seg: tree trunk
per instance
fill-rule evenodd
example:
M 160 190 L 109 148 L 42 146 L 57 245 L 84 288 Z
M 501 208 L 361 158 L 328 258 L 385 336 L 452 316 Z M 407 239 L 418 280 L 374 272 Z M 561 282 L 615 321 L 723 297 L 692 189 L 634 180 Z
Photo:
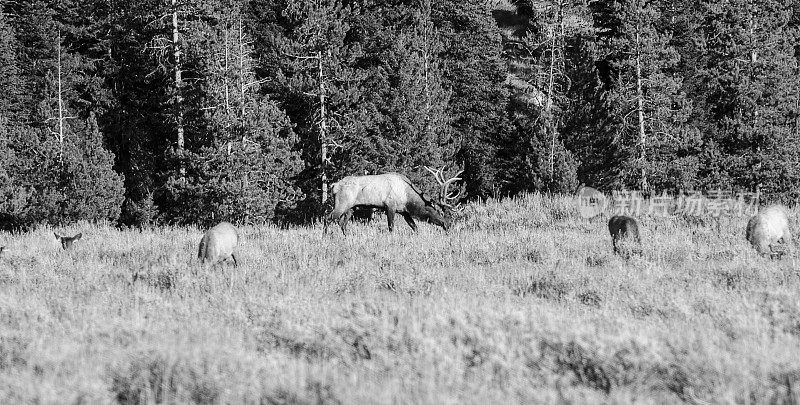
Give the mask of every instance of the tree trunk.
M 182 89 L 183 85 L 182 80 L 181 52 L 179 42 L 178 15 L 177 0 L 171 0 L 172 10 L 172 40 L 174 63 L 174 88 L 176 96 L 175 101 L 175 115 L 177 135 L 177 150 L 179 153 L 183 151 L 185 142 L 184 137 L 184 122 Z M 185 168 L 182 163 L 179 169 L 181 182 L 185 181 Z
M 328 144 L 327 133 L 326 110 L 325 104 L 326 100 L 326 92 L 322 52 L 318 50 L 316 57 L 318 64 L 318 94 L 320 106 L 319 137 L 321 152 L 321 202 L 324 206 L 328 197 L 328 180 L 326 171 L 328 159 L 328 153 L 327 148 Z
M 239 66 L 239 74 L 240 110 L 240 123 L 242 128 L 245 127 L 246 107 L 246 93 L 247 87 L 245 71 L 245 36 L 243 30 L 243 24 L 240 16 L 238 23 Z M 247 134 L 242 129 L 241 139 L 243 143 L 247 140 Z
M 64 114 L 62 86 L 62 67 L 61 44 L 61 40 L 60 29 L 57 38 L 57 87 L 58 117 L 59 139 L 59 163 L 63 165 L 64 143 Z
M 644 102 L 644 97 L 642 83 L 641 54 L 640 29 L 638 13 L 640 13 L 638 1 L 637 3 L 637 22 L 635 35 L 636 45 L 636 91 L 638 122 L 640 173 L 640 188 L 643 192 L 647 191 L 649 187 L 647 178 L 646 161 L 646 151 L 647 141 L 645 129 Z
M 552 113 L 554 87 L 555 85 L 556 64 L 558 63 L 558 58 L 556 50 L 559 36 L 563 36 L 563 5 L 560 0 L 557 4 L 557 11 L 556 18 L 559 28 L 558 32 L 553 28 L 550 29 L 551 40 L 550 49 L 550 60 L 549 69 L 548 86 L 544 117 L 545 121 L 545 129 L 551 133 L 549 157 L 549 175 L 551 184 L 555 178 L 554 169 L 554 159 L 557 133 Z
M 230 85 L 229 81 L 230 69 L 230 29 L 226 26 L 224 30 L 224 66 L 222 74 L 223 76 L 225 107 L 226 118 L 230 116 L 230 91 L 229 89 Z

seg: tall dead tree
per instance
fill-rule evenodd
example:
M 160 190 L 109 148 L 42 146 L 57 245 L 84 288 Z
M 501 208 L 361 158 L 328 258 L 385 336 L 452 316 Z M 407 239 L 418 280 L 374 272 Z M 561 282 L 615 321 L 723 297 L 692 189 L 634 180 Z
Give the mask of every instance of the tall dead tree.
M 647 152 L 647 138 L 645 130 L 645 97 L 642 84 L 642 71 L 641 50 L 642 46 L 641 41 L 641 9 L 637 0 L 636 5 L 635 44 L 635 64 L 636 86 L 637 117 L 638 119 L 639 149 L 640 173 L 640 190 L 645 191 L 649 190 L 646 167 L 647 159 L 646 150 Z
M 327 114 L 327 109 L 328 87 L 327 83 L 328 79 L 325 73 L 325 53 L 319 49 L 315 54 L 308 56 L 289 55 L 297 59 L 313 61 L 317 81 L 316 86 L 316 92 L 305 92 L 306 95 L 315 97 L 318 104 L 315 120 L 315 125 L 317 128 L 318 138 L 320 149 L 320 170 L 321 204 L 324 205 L 328 198 L 329 179 L 327 173 L 327 168 L 331 163 L 329 152 L 330 147 L 339 145 L 330 137 L 329 122 Z
M 345 37 L 350 28 L 347 22 L 354 12 L 340 0 L 288 0 L 283 12 L 300 22 L 293 34 L 285 43 L 285 54 L 297 62 L 293 68 L 295 74 L 307 81 L 308 87 L 304 92 L 305 96 L 313 97 L 315 106 L 308 117 L 313 125 L 306 134 L 311 135 L 315 132 L 319 153 L 313 160 L 306 163 L 319 169 L 320 202 L 323 206 L 328 200 L 329 174 L 332 163 L 332 156 L 334 149 L 341 147 L 334 139 L 332 128 L 343 129 L 338 120 L 340 108 L 331 105 L 332 94 L 342 91 L 336 84 L 359 80 L 354 71 L 347 71 L 347 55 L 350 51 Z
M 239 83 L 238 90 L 239 88 L 240 106 L 239 119 L 244 125 L 247 115 L 246 107 L 247 105 L 247 90 L 250 85 L 247 81 L 248 77 L 246 73 L 250 68 L 249 53 L 246 46 L 247 44 L 243 27 L 241 16 L 238 21 L 238 57 L 239 67 L 238 77 Z M 247 136 L 246 131 L 242 131 L 241 138 L 242 142 L 246 142 Z
M 539 21 L 541 25 L 541 36 L 530 36 L 516 44 L 524 48 L 527 55 L 520 57 L 534 74 L 520 72 L 526 80 L 527 87 L 533 93 L 529 102 L 539 111 L 538 117 L 548 145 L 547 150 L 547 177 L 550 182 L 554 182 L 556 177 L 555 170 L 556 148 L 558 144 L 559 124 L 560 120 L 559 111 L 559 106 L 569 86 L 569 81 L 565 73 L 565 42 L 566 32 L 565 13 L 568 3 L 564 0 L 546 1 L 532 4 L 535 9 L 542 17 Z M 569 29 L 575 30 L 576 26 Z
M 544 110 L 545 129 L 550 132 L 549 167 L 549 175 L 552 180 L 555 176 L 554 172 L 555 168 L 555 149 L 558 132 L 553 111 L 553 104 L 554 94 L 556 87 L 557 76 L 563 76 L 564 55 L 563 46 L 565 33 L 564 32 L 564 1 L 558 1 L 555 6 L 555 15 L 554 22 L 548 25 L 550 43 L 549 50 L 549 61 L 547 83 L 547 89 Z
M 316 55 L 318 75 L 318 82 L 317 95 L 319 98 L 319 122 L 318 120 L 321 166 L 321 188 L 322 192 L 321 197 L 322 205 L 327 201 L 328 193 L 328 180 L 326 168 L 330 161 L 328 157 L 328 124 L 326 118 L 326 103 L 327 91 L 325 83 L 325 78 L 322 52 L 318 51 Z
M 172 43 L 174 74 L 174 84 L 175 100 L 174 111 L 176 127 L 177 143 L 177 149 L 178 153 L 183 152 L 185 143 L 184 134 L 183 89 L 180 37 L 177 0 L 171 0 L 172 34 Z M 186 168 L 181 164 L 179 169 L 181 181 L 185 181 Z
M 56 74 L 54 78 L 56 90 L 55 98 L 57 111 L 56 112 L 57 117 L 47 119 L 48 121 L 57 120 L 57 131 L 50 130 L 56 137 L 59 143 L 59 164 L 63 164 L 65 133 L 66 128 L 65 123 L 66 119 L 71 119 L 76 117 L 68 116 L 64 101 L 63 78 L 63 50 L 61 33 L 59 29 L 56 39 Z
M 58 116 L 59 146 L 60 144 L 59 157 L 60 163 L 63 163 L 64 139 L 64 111 L 62 81 L 62 63 L 61 52 L 62 48 L 61 43 L 61 35 L 59 30 L 57 38 L 57 82 Z

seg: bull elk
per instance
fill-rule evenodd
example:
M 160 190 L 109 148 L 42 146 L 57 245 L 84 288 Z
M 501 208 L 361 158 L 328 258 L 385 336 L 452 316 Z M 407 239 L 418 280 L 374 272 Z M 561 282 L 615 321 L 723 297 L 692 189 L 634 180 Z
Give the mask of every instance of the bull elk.
M 611 217 L 608 223 L 608 228 L 611 235 L 614 254 L 620 254 L 626 258 L 630 257 L 631 253 L 637 254 L 641 254 L 641 245 L 639 230 L 637 221 L 632 217 L 620 215 L 616 215 Z
M 354 207 L 375 208 L 385 210 L 389 231 L 393 231 L 395 214 L 399 213 L 414 232 L 417 228 L 414 218 L 428 222 L 448 230 L 451 222 L 450 211 L 457 209 L 453 204 L 460 198 L 463 190 L 452 193 L 447 189 L 453 183 L 462 179 L 458 177 L 464 170 L 460 171 L 454 176 L 446 180 L 443 172 L 444 168 L 435 170 L 425 167 L 434 177 L 441 188 L 438 201 L 431 200 L 410 181 L 405 175 L 397 173 L 387 173 L 376 175 L 348 176 L 333 184 L 334 209 L 325 217 L 323 234 L 327 233 L 329 222 L 338 221 L 343 233 L 347 234 L 346 229 Z
M 761 210 L 748 221 L 745 234 L 746 238 L 759 254 L 779 259 L 785 253 L 790 250 L 790 246 L 792 241 L 792 237 L 789 227 L 788 217 L 785 208 L 778 205 L 774 205 Z
M 59 235 L 59 234 L 54 232 L 55 240 L 60 243 L 62 247 L 62 249 L 67 250 L 72 246 L 74 242 L 80 240 L 82 236 L 82 233 L 79 233 L 71 237 Z
M 236 228 L 231 224 L 227 222 L 222 222 L 207 231 L 202 238 L 199 245 L 198 257 L 201 263 L 209 262 L 213 265 L 224 261 L 228 258 L 232 259 L 235 267 L 239 266 L 234 252 L 239 242 L 239 236 Z

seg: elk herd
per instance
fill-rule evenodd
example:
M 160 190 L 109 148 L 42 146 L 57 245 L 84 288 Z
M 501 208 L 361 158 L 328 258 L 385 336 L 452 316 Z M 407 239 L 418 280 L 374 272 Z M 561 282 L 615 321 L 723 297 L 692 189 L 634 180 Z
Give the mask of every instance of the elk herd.
M 774 259 L 780 259 L 784 254 L 791 253 L 792 238 L 789 226 L 788 214 L 786 208 L 778 205 L 772 205 L 761 210 L 748 221 L 745 231 L 745 238 L 759 254 Z M 641 254 L 641 243 L 638 224 L 636 220 L 630 217 L 621 215 L 615 215 L 608 221 L 608 228 L 612 238 L 613 253 L 628 257 L 632 254 Z M 620 246 L 626 243 L 625 250 Z
M 442 169 L 424 168 L 434 176 L 441 189 L 437 198 L 431 198 L 413 184 L 409 178 L 402 174 L 393 172 L 375 175 L 347 176 L 332 185 L 332 195 L 334 206 L 331 212 L 323 218 L 323 235 L 327 234 L 329 222 L 338 222 L 343 234 L 347 236 L 347 226 L 354 208 L 366 208 L 384 210 L 387 219 L 389 232 L 393 231 L 395 215 L 400 214 L 413 231 L 417 231 L 416 219 L 441 227 L 446 231 L 451 227 L 454 212 L 460 210 L 454 205 L 460 198 L 464 190 L 450 193 L 449 188 L 454 182 L 461 180 L 462 170 L 446 180 Z M 784 254 L 791 253 L 792 236 L 790 231 L 787 210 L 780 205 L 772 205 L 761 210 L 748 221 L 745 232 L 745 238 L 759 254 L 779 260 Z M 239 234 L 235 226 L 228 222 L 222 222 L 206 231 L 200 242 L 197 257 L 201 264 L 218 264 L 230 258 L 238 266 L 235 252 L 240 240 Z M 630 216 L 614 215 L 608 220 L 608 228 L 612 241 L 613 253 L 628 258 L 632 255 L 641 255 L 641 239 L 638 222 Z M 83 237 L 81 233 L 71 236 L 64 236 L 54 233 L 55 239 L 65 251 Z M 6 248 L 0 245 L 0 257 Z

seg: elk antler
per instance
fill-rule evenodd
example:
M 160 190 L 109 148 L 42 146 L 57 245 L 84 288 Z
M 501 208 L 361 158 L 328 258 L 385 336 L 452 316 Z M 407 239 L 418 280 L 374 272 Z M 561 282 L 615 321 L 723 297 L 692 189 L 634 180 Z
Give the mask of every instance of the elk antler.
M 456 181 L 462 180 L 459 176 L 465 171 L 463 170 L 458 171 L 453 177 L 445 180 L 443 175 L 444 167 L 440 169 L 433 169 L 424 165 L 425 169 L 433 175 L 437 182 L 441 186 L 440 197 L 440 202 L 441 204 L 450 208 L 455 209 L 452 203 L 457 202 L 463 193 L 463 188 L 453 194 L 448 191 L 449 186 Z

